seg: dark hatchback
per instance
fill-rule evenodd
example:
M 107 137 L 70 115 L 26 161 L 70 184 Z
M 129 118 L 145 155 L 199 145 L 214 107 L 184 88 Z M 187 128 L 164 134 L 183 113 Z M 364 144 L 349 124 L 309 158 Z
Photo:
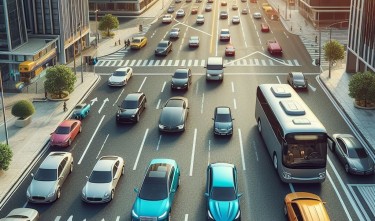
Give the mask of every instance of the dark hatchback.
M 147 100 L 145 94 L 141 92 L 137 92 L 135 93 L 131 93 L 127 95 L 120 106 L 118 106 L 119 108 L 116 114 L 116 122 L 119 123 L 125 123 L 138 122 L 140 118 L 140 114 L 145 110 Z
M 212 118 L 214 121 L 213 131 L 215 135 L 232 135 L 233 133 L 233 122 L 234 118 L 232 118 L 231 111 L 232 110 L 228 107 L 224 106 L 215 107 L 214 118 Z
M 179 68 L 181 69 L 177 69 L 172 77 L 171 84 L 171 89 L 184 89 L 188 90 L 190 85 L 192 82 L 192 74 L 190 69 L 188 68 Z

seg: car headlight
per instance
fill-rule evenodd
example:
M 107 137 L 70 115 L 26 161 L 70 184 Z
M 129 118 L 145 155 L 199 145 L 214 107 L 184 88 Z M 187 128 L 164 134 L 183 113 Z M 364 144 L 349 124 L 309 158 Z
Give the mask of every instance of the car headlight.
M 51 197 L 55 195 L 55 191 L 52 192 L 47 195 L 47 198 Z
M 165 211 L 163 214 L 158 217 L 158 219 L 163 219 L 167 216 L 168 212 L 169 211 Z
M 184 128 L 184 124 L 180 125 L 178 125 L 177 128 L 179 129 L 183 129 Z
M 109 198 L 110 194 L 111 193 L 107 192 L 104 194 L 104 198 Z
M 164 125 L 160 124 L 158 125 L 160 129 L 164 129 Z
M 353 164 L 352 169 L 352 170 L 357 171 L 358 170 Z
M 137 115 L 133 114 L 132 113 L 131 117 L 135 117 Z
M 133 208 L 132 212 L 132 216 L 133 216 L 137 218 L 139 217 L 137 213 L 136 215 L 136 213 Z
M 219 129 L 217 128 L 213 129 L 217 132 L 219 132 Z
M 210 219 L 213 219 L 213 217 L 209 210 L 207 212 Z
M 241 215 L 240 210 L 239 210 L 235 218 L 235 220 L 239 219 L 240 215 Z
M 65 142 L 63 143 L 68 143 L 68 142 L 70 138 L 69 137 L 63 141 Z

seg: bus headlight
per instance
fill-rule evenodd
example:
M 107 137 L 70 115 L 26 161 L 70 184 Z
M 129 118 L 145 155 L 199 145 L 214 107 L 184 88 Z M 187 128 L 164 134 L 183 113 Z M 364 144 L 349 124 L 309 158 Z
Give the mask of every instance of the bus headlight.
M 286 179 L 291 179 L 291 173 L 285 172 L 283 172 L 283 177 Z
M 321 179 L 325 179 L 325 172 L 321 172 L 323 173 L 319 173 L 319 178 Z

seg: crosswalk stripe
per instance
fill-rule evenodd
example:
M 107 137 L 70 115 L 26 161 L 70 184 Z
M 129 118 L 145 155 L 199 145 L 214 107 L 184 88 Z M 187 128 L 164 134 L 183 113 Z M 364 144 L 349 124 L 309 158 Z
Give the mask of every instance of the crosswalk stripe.
M 204 67 L 205 65 L 205 60 L 202 60 L 201 62 L 201 66 Z
M 194 66 L 198 66 L 198 62 L 200 61 L 196 60 L 194 62 Z
M 156 60 L 154 67 L 155 66 L 159 66 L 160 60 Z
M 294 59 L 294 64 L 297 66 L 301 66 L 298 61 L 299 60 Z
M 269 60 L 269 65 L 274 66 L 273 60 Z
M 137 64 L 134 66 L 140 66 L 140 63 L 141 65 L 142 60 L 138 60 Z
M 174 60 L 168 60 L 168 62 L 167 66 L 171 66 L 173 61 Z
M 178 66 L 180 60 L 175 60 L 175 62 L 174 66 Z
M 259 60 L 258 59 L 254 59 L 255 65 L 258 66 L 259 66 Z
M 154 60 L 150 60 L 150 63 L 146 66 L 153 66 Z
M 261 60 L 262 65 L 265 66 L 266 64 L 267 63 L 263 60 Z
M 148 62 L 148 60 L 144 60 L 142 66 L 146 66 Z
M 134 66 L 134 65 L 136 61 L 137 60 L 132 60 L 131 64 L 130 65 L 130 66 Z
M 192 60 L 189 60 L 188 63 L 188 67 L 189 67 L 193 66 L 190 64 L 192 64 Z
M 160 66 L 165 66 L 165 64 L 167 60 L 163 60 Z
M 124 66 L 127 66 L 129 62 L 129 60 L 126 60 Z
M 185 66 L 186 60 L 182 60 L 181 62 L 181 66 Z

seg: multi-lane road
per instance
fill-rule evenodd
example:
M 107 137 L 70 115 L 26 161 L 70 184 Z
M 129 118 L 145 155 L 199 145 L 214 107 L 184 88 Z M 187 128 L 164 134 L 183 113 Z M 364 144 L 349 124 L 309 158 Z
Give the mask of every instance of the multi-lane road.
M 177 193 L 172 210 L 172 220 L 181 221 L 196 221 L 205 220 L 206 214 L 204 191 L 206 180 L 206 167 L 211 162 L 229 162 L 237 165 L 239 180 L 239 191 L 244 194 L 241 199 L 242 220 L 251 221 L 285 220 L 283 212 L 283 200 L 286 194 L 292 191 L 305 191 L 317 194 L 325 201 L 331 220 L 375 220 L 373 198 L 375 178 L 371 177 L 348 176 L 333 154 L 329 151 L 327 167 L 327 180 L 321 184 L 290 184 L 282 183 L 274 169 L 264 143 L 257 131 L 254 115 L 255 93 L 257 85 L 264 83 L 286 83 L 286 74 L 290 71 L 302 71 L 306 73 L 309 83 L 308 91 L 298 93 L 325 126 L 329 134 L 338 133 L 352 133 L 351 128 L 343 118 L 327 94 L 316 79 L 318 69 L 311 65 L 311 59 L 299 39 L 285 32 L 280 23 L 269 21 L 266 17 L 256 21 L 252 17 L 252 13 L 261 10 L 257 4 L 237 2 L 239 10 L 233 11 L 230 4 L 221 7 L 216 0 L 212 12 L 204 12 L 204 3 L 184 3 L 176 4 L 176 10 L 183 7 L 188 14 L 183 18 L 175 20 L 170 25 L 162 25 L 160 19 L 150 28 L 146 35 L 149 41 L 146 47 L 138 51 L 126 51 L 116 60 L 102 58 L 95 70 L 102 77 L 94 90 L 85 98 L 85 102 L 94 102 L 89 116 L 83 120 L 83 131 L 66 151 L 71 151 L 74 157 L 75 167 L 62 189 L 62 197 L 52 204 L 42 205 L 27 203 L 26 190 L 31 178 L 25 179 L 0 212 L 0 218 L 14 208 L 23 206 L 37 209 L 41 214 L 42 221 L 102 220 L 130 220 L 131 209 L 135 198 L 134 188 L 140 186 L 148 163 L 154 158 L 171 158 L 176 160 L 181 169 L 181 185 Z M 121 179 L 112 202 L 101 205 L 91 205 L 81 201 L 81 191 L 91 170 L 99 157 L 104 155 L 120 155 L 126 160 L 125 175 Z M 172 96 L 184 96 L 188 98 L 190 106 L 186 132 L 177 134 L 162 134 L 157 131 L 161 105 Z M 236 57 L 226 58 L 225 80 L 221 83 L 206 82 L 204 64 L 208 56 L 223 56 L 225 44 L 218 41 L 218 33 L 221 28 L 229 28 L 231 33 L 231 42 L 236 48 Z M 132 125 L 116 125 L 115 118 L 117 106 L 127 94 L 136 91 L 143 91 L 147 97 L 146 111 L 142 115 L 139 123 Z M 213 124 L 212 120 L 214 108 L 220 105 L 226 105 L 232 108 L 234 120 L 234 135 L 227 138 L 214 137 L 212 129 Z M 170 91 L 170 81 L 173 71 L 180 66 L 189 66 L 193 73 L 193 82 L 188 91 Z M 128 65 L 133 67 L 135 73 L 127 86 L 122 88 L 111 88 L 106 85 L 109 75 L 120 65 Z M 154 57 L 154 50 L 161 39 L 167 38 L 170 28 L 178 26 L 181 30 L 181 37 L 173 42 L 173 51 L 166 57 Z M 277 38 L 283 48 L 283 57 L 273 57 L 268 54 L 265 47 L 266 40 Z M 195 25 L 196 16 L 189 13 L 193 5 L 199 5 L 206 19 L 205 25 Z M 240 15 L 242 22 L 238 25 L 232 25 L 230 21 L 232 15 L 238 15 L 243 7 L 248 7 L 251 12 L 247 15 Z M 199 49 L 188 49 L 188 38 L 192 35 L 198 35 L 201 40 Z M 260 33 L 260 22 L 269 22 L 271 33 Z M 229 20 L 217 19 L 220 10 L 228 10 Z M 33 170 L 35 174 L 39 161 Z M 46 152 L 58 149 L 50 148 Z

